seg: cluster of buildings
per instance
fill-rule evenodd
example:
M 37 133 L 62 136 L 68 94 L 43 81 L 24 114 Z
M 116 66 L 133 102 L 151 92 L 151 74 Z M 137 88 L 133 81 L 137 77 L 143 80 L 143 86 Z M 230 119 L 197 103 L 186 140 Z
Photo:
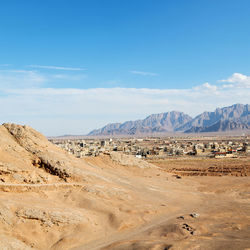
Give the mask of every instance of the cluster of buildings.
M 215 140 L 207 139 L 187 139 L 169 138 L 165 139 L 161 138 L 126 139 L 117 139 L 72 139 L 68 140 L 58 139 L 51 139 L 52 142 L 72 154 L 79 158 L 86 156 L 97 156 L 101 154 L 107 154 L 112 151 L 118 151 L 141 158 L 160 157 L 178 156 L 187 155 L 192 155 L 216 157 L 235 157 L 240 154 L 245 153 L 250 153 L 250 140 L 247 138 L 243 138 L 230 140 L 226 139 L 223 140 L 219 139 Z

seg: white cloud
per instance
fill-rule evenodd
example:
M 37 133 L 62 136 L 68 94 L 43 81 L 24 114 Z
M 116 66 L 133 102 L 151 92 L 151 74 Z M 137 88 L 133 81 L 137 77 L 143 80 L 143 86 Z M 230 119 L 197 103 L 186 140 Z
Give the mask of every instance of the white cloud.
M 59 70 L 70 71 L 83 71 L 87 70 L 85 68 L 75 67 L 69 67 L 55 66 L 39 65 L 28 65 L 28 67 L 36 68 L 45 69 Z
M 220 80 L 220 82 L 230 82 L 232 83 L 245 81 L 249 78 L 247 76 L 240 73 L 234 73 L 232 76 L 227 79 Z
M 216 86 L 209 83 L 202 84 L 194 88 L 182 89 L 153 89 L 145 88 L 141 89 L 135 88 L 94 88 L 88 89 L 66 88 L 45 88 L 38 85 L 37 87 L 26 85 L 18 86 L 4 86 L 0 76 L 0 105 L 2 107 L 0 122 L 8 122 L 25 123 L 48 135 L 75 134 L 83 134 L 88 132 L 93 129 L 101 127 L 110 122 L 122 122 L 128 120 L 143 118 L 150 114 L 178 110 L 194 116 L 206 110 L 211 111 L 217 107 L 221 107 L 231 105 L 235 103 L 249 103 L 250 89 L 241 84 L 236 88 L 225 88 L 222 86 Z M 29 73 L 25 72 L 13 74 L 23 74 L 27 77 Z M 37 73 L 32 71 L 32 75 Z
M 133 70 L 131 71 L 130 72 L 130 73 L 143 76 L 157 76 L 157 74 L 156 73 L 148 72 Z
M 211 84 L 207 82 L 199 86 L 194 87 L 195 90 L 200 91 L 198 90 L 207 91 L 211 91 L 215 93 L 217 92 L 218 88 L 217 86 L 213 85 L 211 85 Z
M 250 88 L 250 76 L 247 76 L 243 74 L 239 73 L 234 73 L 233 75 L 226 79 L 220 80 L 218 81 L 221 82 L 229 83 L 230 84 L 225 84 L 221 87 L 225 88 L 229 88 L 240 87 Z

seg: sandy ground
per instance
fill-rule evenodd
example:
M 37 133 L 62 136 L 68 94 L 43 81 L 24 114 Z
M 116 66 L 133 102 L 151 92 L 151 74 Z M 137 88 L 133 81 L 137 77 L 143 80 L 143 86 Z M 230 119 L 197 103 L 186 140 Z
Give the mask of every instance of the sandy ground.
M 117 157 L 112 159 L 107 155 L 81 159 L 77 159 L 51 144 L 41 135 L 29 128 L 8 126 L 0 128 L 0 249 L 135 249 L 250 249 L 250 176 L 239 177 L 227 175 L 217 176 L 188 176 L 184 175 L 180 178 L 176 178 L 175 173 L 166 170 L 170 165 L 179 164 L 173 161 L 154 165 L 146 164 L 136 160 L 128 160 Z M 225 166 L 225 161 L 217 161 L 217 164 Z M 191 166 L 187 163 L 181 164 L 181 168 Z M 247 160 L 240 163 L 248 168 Z M 200 167 L 196 161 L 192 166 Z

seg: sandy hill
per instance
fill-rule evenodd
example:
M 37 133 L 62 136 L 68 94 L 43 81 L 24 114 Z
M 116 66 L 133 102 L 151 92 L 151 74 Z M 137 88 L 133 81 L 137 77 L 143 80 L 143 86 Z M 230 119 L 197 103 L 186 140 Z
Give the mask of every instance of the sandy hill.
M 12 124 L 5 124 L 0 127 L 0 249 L 176 249 L 246 249 L 250 242 L 248 237 L 250 232 L 249 223 L 249 177 L 238 178 L 236 183 L 235 177 L 210 177 L 194 178 L 190 177 L 176 178 L 165 169 L 133 157 L 129 157 L 115 153 L 106 156 L 78 159 L 52 144 L 41 134 L 29 127 Z M 219 181 L 215 178 L 220 178 L 220 185 L 215 186 Z

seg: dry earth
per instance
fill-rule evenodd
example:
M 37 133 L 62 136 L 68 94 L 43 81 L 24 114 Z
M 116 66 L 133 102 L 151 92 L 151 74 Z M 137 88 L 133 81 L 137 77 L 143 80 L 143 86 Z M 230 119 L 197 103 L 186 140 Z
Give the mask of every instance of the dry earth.
M 174 173 L 183 176 L 235 176 L 237 177 L 250 176 L 250 155 L 242 155 L 237 158 L 224 158 L 218 159 L 214 158 L 194 157 L 183 157 L 164 159 L 151 159 L 147 161 L 151 163 L 170 173 Z
M 77 159 L 52 144 L 43 136 L 29 127 L 10 124 L 4 124 L 0 129 L 0 249 L 131 249 L 250 249 L 250 177 L 219 176 L 185 176 L 177 179 L 172 172 L 166 171 L 166 164 L 173 165 L 176 161 L 154 165 L 138 159 L 115 154 L 92 158 Z M 249 170 L 249 161 L 240 163 L 245 167 Z M 197 164 L 189 162 L 186 166 Z M 223 166 L 229 165 L 223 161 Z

